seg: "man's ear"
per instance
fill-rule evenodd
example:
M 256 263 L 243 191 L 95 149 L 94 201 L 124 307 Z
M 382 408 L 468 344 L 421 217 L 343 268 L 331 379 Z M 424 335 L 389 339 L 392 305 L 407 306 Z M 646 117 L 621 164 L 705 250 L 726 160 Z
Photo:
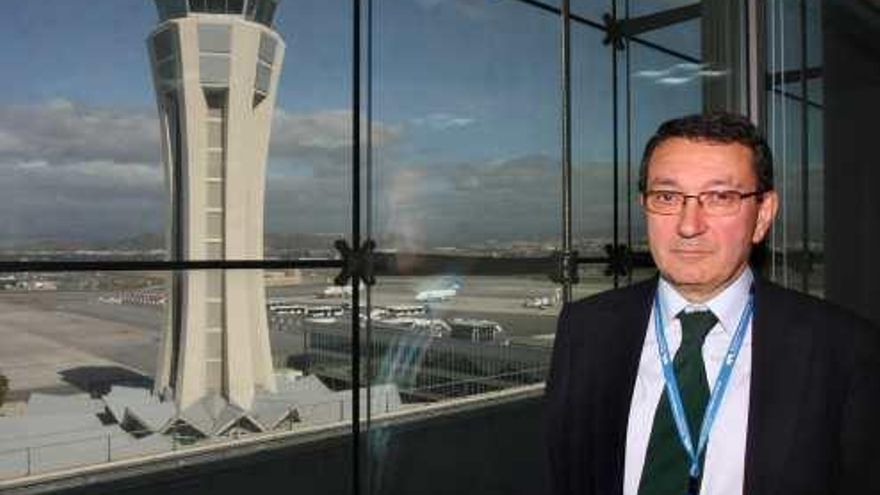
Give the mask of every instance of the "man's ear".
M 757 244 L 763 240 L 772 225 L 778 211 L 779 202 L 776 190 L 771 190 L 762 194 L 762 198 L 758 205 L 758 210 L 755 228 L 753 234 L 752 243 Z

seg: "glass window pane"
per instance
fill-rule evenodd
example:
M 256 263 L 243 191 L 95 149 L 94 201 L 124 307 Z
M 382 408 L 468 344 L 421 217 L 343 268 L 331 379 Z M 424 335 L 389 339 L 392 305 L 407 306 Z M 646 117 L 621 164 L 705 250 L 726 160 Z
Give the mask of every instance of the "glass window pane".
M 559 97 L 558 16 L 519 2 L 437 3 L 428 8 L 415 2 L 383 2 L 375 4 L 374 98 L 372 148 L 376 175 L 372 179 L 371 229 L 393 273 L 379 281 L 370 294 L 371 340 L 359 348 L 371 378 L 377 387 L 392 386 L 401 392 L 404 403 L 436 402 L 539 383 L 546 373 L 561 293 L 544 271 L 550 265 L 533 262 L 547 259 L 559 247 L 561 163 L 559 152 Z M 333 339 L 347 334 L 325 327 L 312 330 L 325 335 L 310 341 L 312 361 L 322 373 L 346 375 L 345 348 Z M 374 416 L 387 411 L 380 398 L 370 403 Z M 469 273 L 492 265 L 492 274 Z M 434 271 L 435 275 L 420 275 L 419 270 Z
M 375 234 L 383 248 L 404 251 L 511 256 L 546 256 L 558 246 L 561 172 L 559 142 L 558 57 L 549 56 L 558 46 L 558 17 L 516 2 L 479 4 L 472 16 L 445 2 L 427 11 L 414 4 L 377 6 L 377 38 L 374 95 L 376 179 Z M 409 70 L 415 64 L 422 68 L 416 72 Z
M 222 182 L 211 181 L 207 183 L 207 197 L 208 195 L 207 206 L 210 208 L 222 208 L 224 205 L 224 183 Z
M 614 242 L 614 219 L 613 102 L 610 51 L 602 42 L 605 33 L 587 26 L 572 25 L 572 186 L 573 246 L 581 257 L 606 257 L 606 247 Z M 601 269 L 595 270 L 582 265 L 580 281 L 573 288 L 574 298 L 580 298 L 613 287 L 613 279 Z M 625 227 L 626 209 L 620 211 L 620 226 L 619 239 L 622 244 L 626 242 Z
M 698 68 L 692 64 L 650 48 L 632 44 L 631 51 L 630 83 L 632 88 L 631 99 L 630 142 L 631 146 L 629 153 L 632 159 L 631 191 L 638 191 L 638 171 L 643 155 L 645 145 L 661 123 L 672 118 L 700 112 L 702 108 L 702 86 Z M 632 234 L 634 250 L 647 254 L 648 248 L 643 213 L 640 206 L 634 205 Z M 638 196 L 633 193 L 632 200 L 637 202 Z
M 224 146 L 223 123 L 216 121 L 207 121 L 206 125 L 207 131 L 207 144 L 209 148 L 222 149 Z
M 277 44 L 274 38 L 264 33 L 260 36 L 259 59 L 269 65 L 274 64 L 276 46 Z
M 206 0 L 189 0 L 190 6 L 190 11 L 195 12 L 207 12 L 207 7 Z
M 230 52 L 231 36 L 230 26 L 223 25 L 203 24 L 198 25 L 199 49 L 201 52 L 222 53 L 226 53 Z
M 206 324 L 208 328 L 222 328 L 223 324 L 223 303 L 210 302 L 206 304 Z
M 245 0 L 227 0 L 227 8 L 229 13 L 241 14 L 243 10 Z
M 628 7 L 628 13 L 630 17 L 635 17 L 658 13 L 667 10 L 693 5 L 699 2 L 695 0 L 665 0 L 661 1 L 651 0 L 626 0 L 625 4 L 621 5 L 621 13 L 625 13 Z
M 205 260 L 220 260 L 225 259 L 224 247 L 224 243 L 221 241 L 206 241 L 205 246 Z
M 701 46 L 701 19 L 697 18 L 640 34 L 639 38 L 655 43 L 663 47 L 688 56 L 698 60 L 702 59 Z
M 604 25 L 603 16 L 612 12 L 611 4 L 616 0 L 570 0 L 570 8 L 573 15 L 585 18 L 590 21 Z M 545 3 L 553 5 L 558 8 L 561 8 L 562 0 L 545 0 Z M 623 0 L 618 2 L 622 4 Z
M 257 0 L 257 6 L 254 21 L 271 27 L 277 5 L 276 0 Z
M 202 55 L 200 58 L 200 79 L 203 84 L 227 85 L 229 80 L 229 57 L 224 55 Z
M 169 28 L 158 33 L 153 39 L 154 59 L 157 61 L 162 61 L 171 56 L 175 55 L 175 33 L 174 29 Z
M 209 151 L 207 154 L 207 178 L 224 178 L 223 161 L 223 152 L 213 151 Z
M 279 72 L 276 109 L 266 168 L 265 256 L 337 257 L 338 253 L 333 246 L 334 241 L 346 237 L 351 225 L 351 50 L 351 3 L 343 0 L 301 0 L 281 3 L 277 31 L 288 44 L 289 56 L 281 55 L 282 45 L 276 46 L 276 60 L 272 69 Z M 384 137 L 395 135 L 391 125 L 377 122 L 373 132 Z
M 270 88 L 272 69 L 268 66 L 258 63 L 256 69 L 255 88 L 262 93 L 268 93 Z
M 226 0 L 206 0 L 207 6 L 207 12 L 214 13 L 226 13 Z
M 247 0 L 245 15 L 248 20 L 253 20 L 255 15 L 257 4 L 259 0 Z
M 224 234 L 223 216 L 222 213 L 209 213 L 206 214 L 207 223 L 206 221 L 206 237 L 209 239 L 221 239 Z

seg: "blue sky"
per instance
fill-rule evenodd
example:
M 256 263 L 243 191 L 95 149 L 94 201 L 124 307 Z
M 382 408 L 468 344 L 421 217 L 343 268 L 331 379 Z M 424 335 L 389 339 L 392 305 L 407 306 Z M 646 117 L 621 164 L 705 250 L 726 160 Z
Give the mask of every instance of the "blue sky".
M 394 234 L 401 249 L 502 239 L 553 239 L 559 232 L 559 22 L 555 16 L 512 0 L 398 0 L 375 3 L 373 80 L 376 183 L 375 223 L 379 233 Z M 145 40 L 157 21 L 152 0 L 42 0 L 9 2 L 0 21 L 0 173 L 0 234 L 5 239 L 110 239 L 163 230 L 165 196 L 159 164 L 158 126 Z M 288 44 L 278 96 L 267 177 L 266 231 L 272 232 L 346 232 L 350 221 L 350 184 L 351 12 L 348 0 L 282 0 L 275 25 Z M 576 235 L 607 237 L 611 234 L 611 90 L 609 49 L 601 43 L 604 33 L 582 26 L 574 26 L 572 51 Z M 681 61 L 639 46 L 632 50 L 634 154 L 660 120 L 700 109 L 699 67 L 680 66 Z M 698 51 L 699 25 L 693 24 L 656 34 L 658 39 L 686 52 Z M 574 7 L 588 13 L 604 10 L 581 0 Z

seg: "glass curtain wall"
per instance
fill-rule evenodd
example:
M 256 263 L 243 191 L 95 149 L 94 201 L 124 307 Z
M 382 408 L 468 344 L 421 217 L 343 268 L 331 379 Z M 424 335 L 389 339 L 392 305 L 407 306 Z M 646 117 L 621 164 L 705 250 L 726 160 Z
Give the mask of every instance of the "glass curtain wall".
M 795 2 L 768 2 L 764 13 L 767 24 L 765 57 L 767 66 L 765 127 L 776 161 L 776 175 L 781 194 L 780 218 L 770 238 L 770 272 L 773 279 L 784 285 L 820 296 L 824 295 L 823 230 L 824 173 L 822 136 L 823 109 L 822 88 L 821 3 L 814 0 L 802 0 Z
M 152 61 L 143 40 L 163 22 L 188 22 L 191 12 L 179 1 L 149 1 L 89 1 L 90 18 L 73 23 L 85 1 L 18 2 L 0 22 L 2 45 L 0 66 L 18 68 L 0 83 L 0 308 L 1 349 L 0 482 L 171 451 L 184 457 L 189 447 L 230 447 L 240 440 L 270 434 L 306 435 L 321 429 L 352 441 L 349 460 L 328 492 L 383 493 L 396 471 L 411 466 L 390 451 L 386 419 L 519 394 L 539 394 L 547 371 L 558 313 L 563 303 L 653 276 L 637 189 L 638 166 L 645 143 L 660 122 L 714 105 L 706 86 L 720 83 L 742 90 L 739 67 L 720 60 L 703 27 L 709 22 L 727 22 L 743 29 L 732 43 L 746 45 L 745 25 L 686 1 L 505 0 L 494 2 L 334 0 L 192 2 L 199 18 L 243 12 L 248 28 L 264 34 L 253 39 L 255 78 L 245 100 L 225 88 L 236 66 L 228 30 L 208 26 L 191 53 L 170 35 L 160 41 L 162 56 Z M 818 0 L 766 3 L 765 67 L 759 67 L 765 110 L 760 117 L 774 147 L 784 211 L 770 242 L 769 274 L 786 285 L 822 295 L 822 92 Z M 236 217 L 234 172 L 248 166 L 233 141 L 235 112 L 259 109 L 274 92 L 272 129 L 265 161 L 265 189 L 247 191 L 247 202 L 263 198 L 263 218 Z M 268 362 L 274 385 L 262 381 L 247 406 L 231 400 L 236 378 L 223 364 L 243 353 L 230 327 L 257 328 L 265 321 Z M 208 393 L 185 405 L 173 402 L 186 383 L 180 353 L 197 346 L 195 373 Z M 194 100 L 203 119 L 190 140 L 205 140 L 204 159 L 187 155 L 182 117 Z M 266 301 L 234 314 L 229 292 L 256 279 Z M 262 225 L 262 253 L 237 257 L 235 230 L 248 231 Z M 204 67 L 201 90 L 187 93 L 173 85 L 193 62 Z M 174 294 L 204 295 L 192 317 Z M 202 337 L 187 336 L 187 316 L 202 325 Z M 45 425 L 46 436 L 25 435 L 26 424 Z M 204 249 L 187 253 L 183 241 L 196 236 Z M 158 73 L 159 97 L 150 78 L 151 61 Z M 270 26 L 287 47 L 267 40 Z M 173 207 L 192 199 L 198 211 Z M 202 185 L 188 198 L 189 179 Z
M 243 441 L 321 430 L 350 435 L 354 397 L 349 380 L 334 380 L 334 367 L 323 373 L 318 347 L 351 358 L 351 309 L 345 288 L 333 284 L 344 263 L 334 243 L 349 238 L 352 216 L 351 150 L 352 146 L 352 11 L 351 2 L 303 1 L 197 2 L 125 1 L 20 3 L 10 7 L 0 24 L 6 50 L 0 50 L 0 66 L 19 68 L 0 85 L 0 323 L 0 490 L 62 471 L 100 473 L 109 463 L 237 449 Z M 350 464 L 341 459 L 330 492 L 352 490 Z M 396 395 L 375 393 L 390 408 L 397 406 Z M 338 334 L 331 342 L 320 337 L 330 327 Z

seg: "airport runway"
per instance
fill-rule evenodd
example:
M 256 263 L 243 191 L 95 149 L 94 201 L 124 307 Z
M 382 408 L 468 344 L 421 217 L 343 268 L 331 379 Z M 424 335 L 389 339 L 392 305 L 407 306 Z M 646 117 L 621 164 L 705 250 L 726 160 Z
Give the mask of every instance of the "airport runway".
M 0 371 L 10 377 L 11 390 L 73 390 L 76 376 L 71 370 L 104 369 L 151 377 L 155 371 L 160 331 L 163 325 L 164 311 L 161 306 L 143 306 L 102 302 L 100 298 L 113 293 L 93 291 L 59 291 L 22 293 L 0 292 Z M 514 345 L 551 345 L 559 304 L 544 309 L 523 306 L 527 298 L 556 296 L 556 286 L 547 279 L 516 277 L 457 277 L 463 286 L 456 296 L 446 301 L 426 303 L 433 318 L 465 317 L 491 320 L 501 324 Z M 387 277 L 373 288 L 370 297 L 372 307 L 419 304 L 414 297 L 421 291 L 440 288 L 449 278 Z M 313 305 L 341 305 L 344 299 L 320 297 L 327 286 L 326 279 L 320 278 L 303 284 L 269 288 L 266 296 L 271 300 L 283 299 L 298 304 Z M 270 332 L 276 365 L 285 363 L 287 357 L 303 353 L 303 333 L 295 330 Z M 608 285 L 597 283 L 592 287 L 584 285 L 577 288 L 581 294 L 604 289 Z M 341 328 L 347 325 L 341 322 L 330 324 Z

